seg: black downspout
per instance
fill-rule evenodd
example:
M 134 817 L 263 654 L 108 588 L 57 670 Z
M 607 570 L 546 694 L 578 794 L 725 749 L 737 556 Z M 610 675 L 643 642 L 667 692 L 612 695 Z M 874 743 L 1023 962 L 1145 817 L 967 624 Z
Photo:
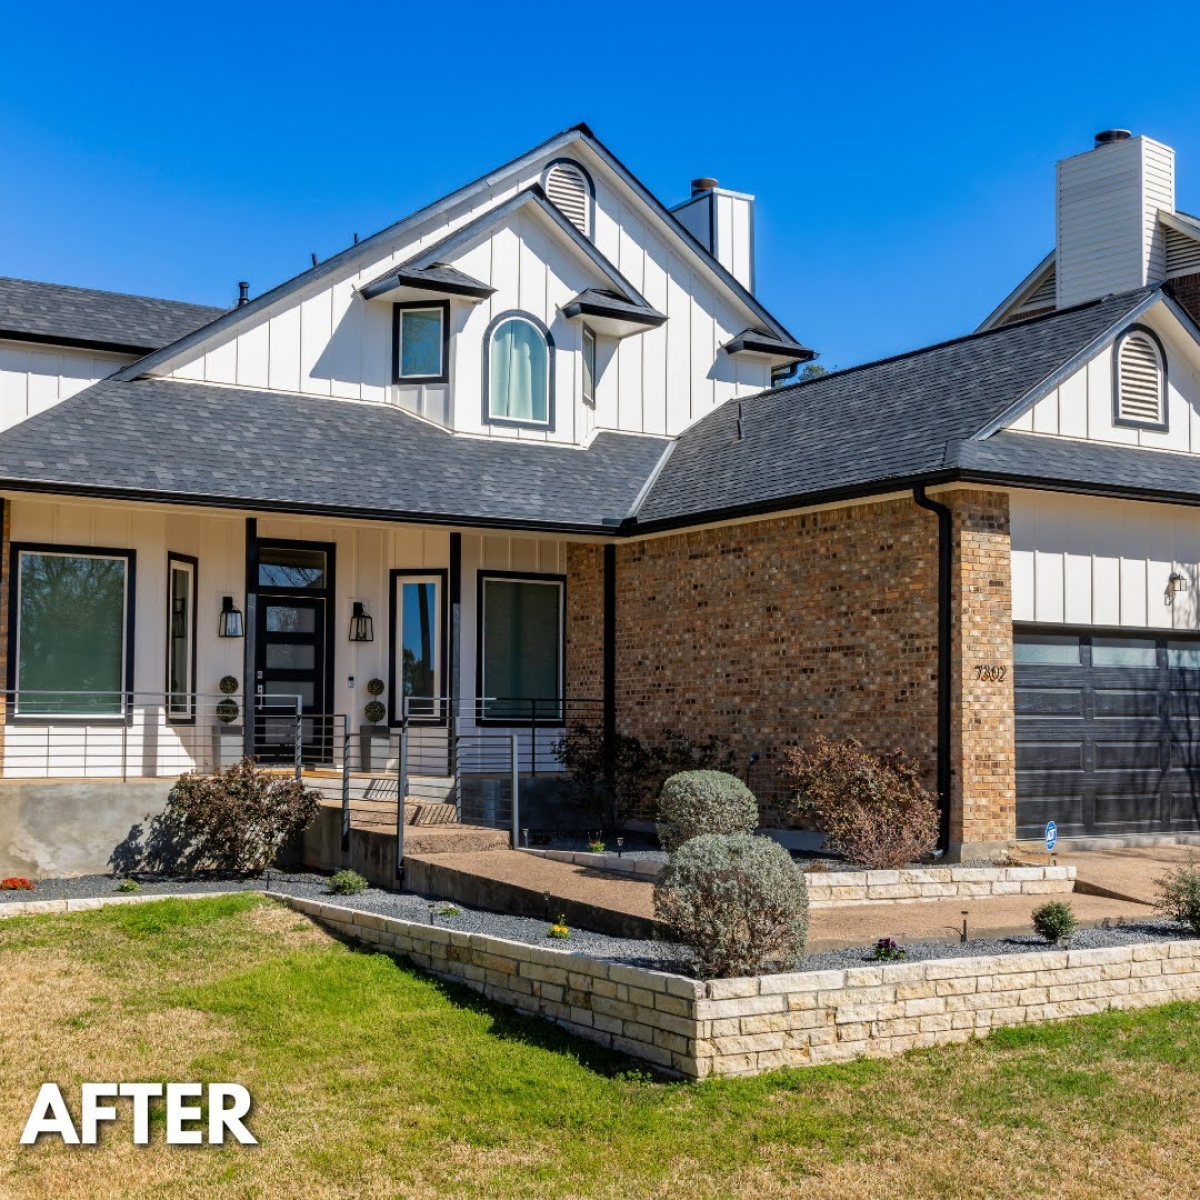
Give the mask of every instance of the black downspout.
M 937 679 L 937 744 L 936 767 L 939 816 L 939 849 L 944 854 L 950 849 L 951 740 L 952 708 L 951 684 L 952 672 L 952 533 L 950 508 L 927 497 L 924 485 L 914 485 L 913 498 L 917 505 L 936 514 L 938 521 L 938 656 Z

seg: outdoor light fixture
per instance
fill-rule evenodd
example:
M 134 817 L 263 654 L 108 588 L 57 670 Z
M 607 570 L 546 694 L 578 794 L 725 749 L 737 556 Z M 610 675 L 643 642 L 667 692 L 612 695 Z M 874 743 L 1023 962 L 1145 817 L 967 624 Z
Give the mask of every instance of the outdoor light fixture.
M 1178 572 L 1172 572 L 1168 580 L 1168 589 L 1171 594 L 1179 594 L 1188 591 L 1188 582 L 1185 576 Z
M 365 611 L 363 602 L 354 600 L 350 627 L 349 638 L 350 642 L 373 642 L 373 620 Z
M 243 616 L 240 610 L 235 606 L 233 597 L 228 595 L 223 597 L 219 621 L 219 637 L 240 638 L 244 636 Z
M 175 639 L 184 639 L 187 635 L 187 602 L 185 597 L 176 597 L 172 602 L 172 634 Z

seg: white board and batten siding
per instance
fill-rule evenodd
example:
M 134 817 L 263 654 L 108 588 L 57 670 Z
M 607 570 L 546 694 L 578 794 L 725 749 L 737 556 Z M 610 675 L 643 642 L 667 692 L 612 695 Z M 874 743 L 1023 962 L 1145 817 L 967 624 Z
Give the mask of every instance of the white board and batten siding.
M 8 428 L 69 398 L 133 360 L 130 356 L 80 349 L 47 346 L 13 341 L 0 341 L 0 430 Z
M 1178 506 L 1015 490 L 1010 497 L 1011 524 L 1013 621 L 1061 625 L 1196 630 L 1200 624 L 1200 510 Z M 1188 579 L 1188 590 L 1168 598 L 1168 579 L 1174 571 Z
M 1056 238 L 1057 307 L 1062 308 L 1110 294 L 1131 290 L 1166 277 L 1166 238 L 1157 213 L 1175 211 L 1174 150 L 1145 136 L 1099 147 L 1057 163 Z
M 1009 424 L 1013 430 L 1177 452 L 1200 453 L 1200 357 L 1194 340 L 1163 306 L 1155 307 L 1139 321 L 1158 334 L 1166 354 L 1168 428 L 1164 431 L 1133 428 L 1114 423 L 1113 386 L 1113 346 L 1105 347 L 1083 366 Z
M 721 291 L 715 279 L 666 233 L 637 197 L 579 142 L 569 149 L 594 180 L 593 239 L 598 249 L 668 320 L 662 327 L 621 339 L 597 338 L 598 379 L 594 409 L 582 401 L 581 322 L 566 322 L 558 308 L 585 286 L 604 286 L 596 268 L 530 208 L 448 256 L 450 263 L 499 290 L 478 306 L 452 301 L 450 384 L 405 388 L 392 383 L 392 304 L 386 299 L 364 301 L 357 289 L 540 179 L 547 161 L 533 161 L 514 176 L 356 264 L 285 299 L 250 326 L 203 346 L 194 358 L 171 369 L 174 378 L 400 405 L 464 432 L 578 443 L 598 427 L 656 434 L 674 434 L 724 401 L 769 387 L 768 365 L 728 358 L 718 347 L 759 319 Z M 493 317 L 511 307 L 527 311 L 549 327 L 556 344 L 556 424 L 550 432 L 485 424 L 482 419 L 483 335 Z

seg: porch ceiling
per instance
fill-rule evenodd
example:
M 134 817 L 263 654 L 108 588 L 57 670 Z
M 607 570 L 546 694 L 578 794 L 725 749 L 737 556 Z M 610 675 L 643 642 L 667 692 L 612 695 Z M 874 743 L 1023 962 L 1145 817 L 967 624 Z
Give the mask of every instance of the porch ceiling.
M 627 513 L 663 453 L 665 438 L 601 432 L 587 449 L 457 436 L 390 406 L 164 380 L 120 381 L 109 378 L 0 435 L 0 487 L 221 506 L 264 507 L 308 513 L 599 533 L 612 530 Z

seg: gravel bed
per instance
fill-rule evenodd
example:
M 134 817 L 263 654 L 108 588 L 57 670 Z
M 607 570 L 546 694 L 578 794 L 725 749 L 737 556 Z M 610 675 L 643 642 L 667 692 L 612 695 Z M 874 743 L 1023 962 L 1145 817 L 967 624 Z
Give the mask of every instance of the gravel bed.
M 656 841 L 647 835 L 634 835 L 626 834 L 624 846 L 620 848 L 620 857 L 636 861 L 650 861 L 663 863 L 667 862 L 667 853 L 659 848 Z M 589 852 L 588 837 L 559 834 L 554 836 L 545 844 L 532 845 L 532 849 L 580 852 Z M 603 837 L 607 854 L 618 854 L 618 848 L 614 837 Z
M 585 956 L 687 974 L 687 951 L 671 943 L 619 938 L 575 928 L 569 941 L 547 939 L 548 921 L 468 908 L 459 904 L 411 892 L 395 893 L 372 887 L 354 896 L 333 896 L 328 889 L 328 877 L 314 872 L 288 872 L 272 870 L 259 877 L 224 877 L 160 878 L 139 875 L 140 895 L 269 890 L 406 920 L 563 950 Z M 906 962 L 1059 950 L 1032 934 L 998 939 L 972 938 L 965 944 L 958 941 L 933 941 L 902 943 Z M 1144 920 L 1126 923 L 1120 920 L 1107 928 L 1089 928 L 1078 931 L 1067 944 L 1070 949 L 1108 948 L 1138 943 L 1191 939 L 1187 928 L 1165 920 Z M 105 874 L 65 878 L 37 880 L 35 891 L 0 892 L 0 903 L 116 896 L 119 878 Z M 800 969 L 815 971 L 874 965 L 870 945 L 810 954 Z M 447 908 L 457 908 L 457 913 L 442 915 Z

